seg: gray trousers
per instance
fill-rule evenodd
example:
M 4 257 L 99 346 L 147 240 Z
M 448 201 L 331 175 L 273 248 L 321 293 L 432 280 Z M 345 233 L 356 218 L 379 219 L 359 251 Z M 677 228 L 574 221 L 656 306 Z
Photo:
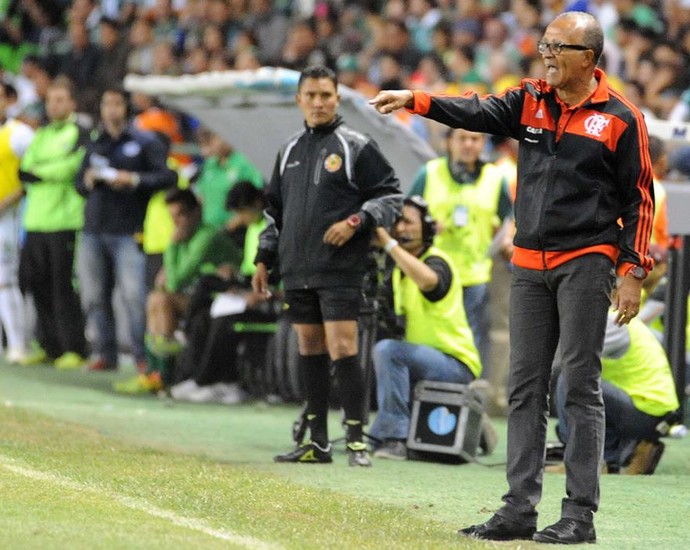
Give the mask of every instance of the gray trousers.
M 601 356 L 611 292 L 615 279 L 610 259 L 600 254 L 587 254 L 548 271 L 515 268 L 512 279 L 510 305 L 510 352 L 507 477 L 509 490 L 503 497 L 504 505 L 498 512 L 500 516 L 527 524 L 536 525 L 537 515 L 536 507 L 541 499 L 549 402 L 550 378 L 555 351 L 560 339 L 564 374 L 567 388 L 565 408 L 570 429 L 565 454 L 567 496 L 562 501 L 562 516 L 591 522 L 599 502 L 599 483 L 604 441 L 604 410 L 601 387 Z

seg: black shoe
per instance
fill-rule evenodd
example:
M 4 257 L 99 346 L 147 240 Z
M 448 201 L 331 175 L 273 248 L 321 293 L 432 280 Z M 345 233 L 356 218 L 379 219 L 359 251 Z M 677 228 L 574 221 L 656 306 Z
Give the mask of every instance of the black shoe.
M 346 449 L 348 457 L 348 465 L 350 466 L 371 467 L 371 462 L 365 444 L 360 442 L 352 442 L 347 444 Z
M 524 539 L 528 540 L 532 538 L 536 530 L 534 526 L 527 525 L 509 520 L 497 515 L 495 515 L 486 522 L 481 524 L 475 525 L 459 530 L 458 534 L 470 537 L 487 540 L 505 541 L 509 540 Z
M 285 463 L 332 463 L 332 445 L 329 443 L 326 448 L 322 448 L 317 444 L 313 442 L 308 442 L 287 453 L 274 456 L 274 462 Z
M 571 518 L 563 518 L 554 524 L 534 534 L 533 540 L 542 543 L 570 544 L 591 543 L 596 543 L 596 535 L 594 527 L 591 522 L 582 521 Z

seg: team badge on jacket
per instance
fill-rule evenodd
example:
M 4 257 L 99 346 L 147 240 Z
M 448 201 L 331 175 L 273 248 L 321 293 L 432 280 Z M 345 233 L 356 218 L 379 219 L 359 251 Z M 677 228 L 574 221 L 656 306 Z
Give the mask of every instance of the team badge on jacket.
M 332 173 L 338 171 L 342 164 L 342 159 L 339 155 L 334 153 L 330 155 L 325 159 L 324 163 L 324 167 L 327 171 Z

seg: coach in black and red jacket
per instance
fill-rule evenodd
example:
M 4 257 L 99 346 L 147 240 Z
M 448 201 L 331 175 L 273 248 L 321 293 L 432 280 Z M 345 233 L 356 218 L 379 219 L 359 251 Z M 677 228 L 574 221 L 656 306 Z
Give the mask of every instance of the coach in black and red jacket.
M 595 68 L 603 48 L 603 34 L 597 19 L 586 13 L 570 12 L 559 15 L 547 28 L 538 46 L 546 68 L 545 80 L 526 79 L 518 86 L 496 95 L 437 96 L 406 90 L 380 93 L 372 102 L 382 114 L 402 107 L 453 127 L 517 138 L 519 143 L 514 270 L 510 303 L 511 359 L 509 386 L 508 449 L 507 476 L 510 490 L 503 496 L 504 505 L 488 522 L 461 530 L 461 534 L 495 540 L 530 538 L 543 542 L 564 543 L 593 542 L 596 538 L 592 518 L 599 505 L 599 481 L 604 433 L 604 413 L 600 383 L 602 345 L 616 266 L 619 294 L 615 301 L 618 324 L 627 324 L 639 311 L 641 283 L 653 264 L 648 250 L 654 207 L 647 131 L 640 110 L 608 85 L 604 72 Z M 576 427 L 569 435 L 566 457 L 567 498 L 563 499 L 561 520 L 537 533 L 537 504 L 541 498 L 550 375 L 554 352 L 560 340 L 566 378 L 568 424 Z

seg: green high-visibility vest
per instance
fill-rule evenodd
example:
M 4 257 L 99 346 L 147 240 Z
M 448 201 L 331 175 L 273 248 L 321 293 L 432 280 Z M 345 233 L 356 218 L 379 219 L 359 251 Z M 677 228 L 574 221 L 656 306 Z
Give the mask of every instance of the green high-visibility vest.
M 433 302 L 426 299 L 414 281 L 403 275 L 399 267 L 394 268 L 392 278 L 395 312 L 399 315 L 404 315 L 406 319 L 406 327 L 405 340 L 410 343 L 429 346 L 458 359 L 465 364 L 476 377 L 480 376 L 482 369 L 478 351 L 474 343 L 473 335 L 467 320 L 463 304 L 462 285 L 456 270 L 447 254 L 432 245 L 419 259 L 424 261 L 431 256 L 441 257 L 449 266 L 452 274 L 452 280 L 450 288 L 446 295 L 440 300 Z
M 441 228 L 434 241 L 435 246 L 447 253 L 458 270 L 464 287 L 487 283 L 491 277 L 492 261 L 489 255 L 489 249 L 496 230 L 500 224 L 498 213 L 498 204 L 503 181 L 502 173 L 495 165 L 488 163 L 484 165 L 477 180 L 473 183 L 460 184 L 454 180 L 450 171 L 447 158 L 443 157 L 428 162 L 424 196 L 429 205 L 429 212 Z
M 260 234 L 266 226 L 266 220 L 262 218 L 261 220 L 248 226 L 245 237 L 243 258 L 240 271 L 244 275 L 248 277 L 252 276 L 256 270 L 256 266 L 253 264 L 258 250 Z
M 619 388 L 629 395 L 637 409 L 652 416 L 662 416 L 677 409 L 679 405 L 672 374 L 666 353 L 654 334 L 639 319 L 633 319 L 628 326 L 630 338 L 630 346 L 621 358 L 610 358 L 602 357 L 602 379 Z

